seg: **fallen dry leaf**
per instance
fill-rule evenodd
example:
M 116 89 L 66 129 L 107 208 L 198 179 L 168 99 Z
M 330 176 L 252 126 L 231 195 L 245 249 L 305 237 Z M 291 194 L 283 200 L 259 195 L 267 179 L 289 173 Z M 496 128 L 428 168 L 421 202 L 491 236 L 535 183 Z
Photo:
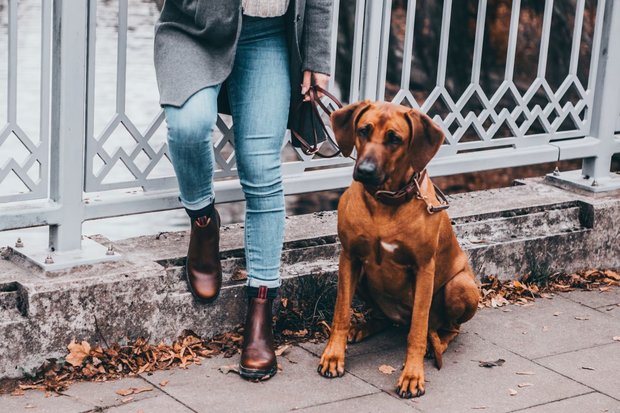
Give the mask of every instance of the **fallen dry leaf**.
M 610 270 L 605 270 L 603 272 L 607 278 L 610 278 L 616 281 L 620 281 L 620 274 L 617 273 L 617 272 Z
M 243 269 L 238 269 L 232 274 L 230 279 L 233 281 L 242 281 L 247 279 L 248 278 L 247 273 L 247 271 Z
M 281 346 L 275 350 L 275 355 L 279 357 L 280 356 L 281 356 L 287 352 L 291 346 L 292 345 L 287 344 L 282 346 Z
M 509 392 L 510 396 L 516 396 L 518 394 L 517 390 L 510 388 L 509 387 Z
M 21 396 L 25 395 L 25 391 L 22 389 L 16 388 L 12 393 L 11 391 L 11 396 Z
M 577 320 L 583 321 L 588 320 L 589 320 L 589 317 L 585 316 L 575 316 L 574 318 Z
M 169 382 L 169 380 L 163 380 L 158 384 L 162 387 L 165 387 Z
M 116 391 L 116 395 L 117 394 L 124 397 L 124 396 L 128 396 L 134 393 L 133 387 L 128 389 L 120 389 Z
M 514 374 L 519 375 L 535 375 L 535 373 L 531 371 L 519 371 L 521 372 L 517 372 Z
M 297 330 L 299 331 L 294 331 L 287 329 L 286 329 L 282 331 L 282 334 L 285 336 L 304 337 L 308 334 L 308 330 L 307 329 Z
M 505 362 L 505 360 L 500 358 L 500 359 L 493 361 L 479 361 L 479 367 L 483 367 L 490 368 L 497 366 L 502 366 Z
M 532 386 L 533 386 L 533 383 L 531 383 L 525 382 L 527 383 L 522 383 L 518 384 L 518 387 L 521 388 Z
M 557 317 L 558 316 L 563 313 L 560 311 L 555 311 L 553 315 Z
M 393 372 L 397 370 L 393 367 L 389 365 L 384 365 L 386 364 L 379 366 L 378 370 L 382 373 L 388 375 L 392 374 Z
M 220 372 L 221 372 L 224 374 L 229 374 L 227 373 L 232 372 L 238 374 L 239 374 L 238 365 L 236 364 L 230 364 L 232 365 L 228 365 L 219 367 Z
M 594 371 L 595 369 L 591 367 L 587 366 L 582 366 L 581 368 L 585 370 L 587 370 Z
M 69 363 L 75 367 L 80 367 L 86 357 L 90 354 L 91 348 L 90 344 L 85 341 L 78 343 L 74 340 L 67 346 L 69 353 L 66 357 L 65 360 Z
M 145 387 L 141 388 L 133 388 L 133 394 L 137 394 L 145 392 L 149 392 L 153 390 L 153 387 Z
M 620 336 L 615 336 L 611 339 L 615 341 L 620 341 Z
M 121 399 L 122 404 L 123 403 L 128 403 L 134 400 L 134 397 L 133 397 L 129 396 L 131 397 L 127 397 L 123 399 Z
M 45 386 L 41 385 L 33 385 L 19 384 L 19 386 L 18 387 L 23 390 L 45 390 Z

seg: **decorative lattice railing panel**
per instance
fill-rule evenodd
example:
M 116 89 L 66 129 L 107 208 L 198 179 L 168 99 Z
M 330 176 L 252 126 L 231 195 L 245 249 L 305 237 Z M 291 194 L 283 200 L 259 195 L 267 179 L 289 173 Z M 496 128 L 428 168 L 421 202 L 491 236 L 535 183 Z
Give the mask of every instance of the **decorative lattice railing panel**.
M 441 126 L 447 137 L 439 156 L 451 156 L 474 151 L 488 151 L 499 148 L 520 148 L 535 145 L 544 145 L 554 141 L 581 138 L 589 134 L 594 84 L 592 74 L 596 74 L 601 33 L 601 23 L 605 2 L 579 0 L 560 3 L 551 1 L 534 3 L 515 0 L 510 4 L 490 0 L 468 1 L 466 5 L 448 0 L 433 3 L 436 7 L 422 8 L 415 0 L 407 1 L 406 18 L 393 14 L 392 31 L 403 30 L 402 54 L 387 59 L 388 65 L 401 67 L 400 76 L 393 74 L 383 82 L 382 94 L 393 101 L 425 111 Z M 550 75 L 548 67 L 562 59 L 554 53 L 554 62 L 549 61 L 550 39 L 557 39 L 559 29 L 572 31 L 570 43 L 562 56 L 567 61 L 564 74 L 554 67 Z M 450 31 L 456 24 L 468 26 L 472 49 L 469 61 L 455 59 L 467 39 L 458 38 Z M 538 47 L 536 51 L 517 47 L 526 42 Z M 394 38 L 384 40 L 384 47 L 394 48 Z M 525 38 L 527 30 L 540 35 L 538 39 Z M 432 63 L 416 61 L 430 57 L 437 57 Z M 435 40 L 428 33 L 436 29 L 440 33 Z M 488 7 L 494 7 L 492 16 L 487 15 Z M 458 23 L 451 18 L 454 13 L 458 13 Z M 430 40 L 436 51 L 425 44 Z M 503 15 L 497 10 L 500 6 L 505 10 Z M 463 7 L 469 10 L 469 14 L 461 12 Z M 388 6 L 385 13 L 394 13 Z M 584 33 L 584 21 L 589 30 Z M 450 46 L 454 40 L 459 46 Z M 411 73 L 418 73 L 417 80 Z M 559 16 L 560 11 L 568 16 Z
M 51 24 L 51 2 L 19 4 L 17 0 L 8 0 L 8 4 L 4 6 L 4 12 L 0 12 L 0 92 L 0 165 L 0 202 L 7 202 L 46 198 L 48 193 L 48 161 L 49 139 Z
M 153 25 L 157 17 L 156 13 L 144 14 L 144 3 L 132 3 L 127 0 L 118 0 L 106 2 L 91 2 L 89 10 L 91 21 L 101 21 L 116 15 L 117 25 L 98 24 L 89 26 L 89 73 L 85 188 L 87 192 L 140 187 L 146 190 L 174 189 L 176 182 L 166 143 L 166 128 L 163 111 L 159 109 L 157 91 L 152 64 L 147 70 L 144 66 L 152 63 L 152 55 L 140 60 L 133 67 L 130 53 L 134 50 L 133 43 L 140 44 L 132 36 L 132 21 L 139 23 L 149 19 Z M 234 138 L 230 117 L 220 115 L 213 133 L 216 165 L 215 179 L 220 180 L 237 176 L 234 152 Z M 283 174 L 288 175 L 298 175 L 309 169 L 335 167 L 350 164 L 350 160 L 341 158 L 325 159 L 308 156 L 290 145 L 290 137 L 287 136 L 283 150 Z M 116 73 L 98 71 L 98 62 L 104 59 L 109 66 L 112 56 L 116 63 Z M 104 36 L 109 41 L 110 37 L 118 39 L 115 50 L 99 47 L 97 39 Z M 128 79 L 138 71 L 142 77 L 134 79 L 136 83 L 142 85 L 140 90 L 131 90 L 133 83 Z M 113 113 L 102 113 L 100 107 L 114 107 Z M 338 14 L 334 13 L 334 24 L 337 25 Z M 99 101 L 107 104 L 99 106 Z

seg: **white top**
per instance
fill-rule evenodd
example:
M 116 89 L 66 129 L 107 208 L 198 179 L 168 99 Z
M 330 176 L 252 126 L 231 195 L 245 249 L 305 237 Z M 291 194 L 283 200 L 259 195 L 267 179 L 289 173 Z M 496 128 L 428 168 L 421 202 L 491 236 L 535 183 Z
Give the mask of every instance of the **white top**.
M 250 16 L 261 17 L 276 17 L 284 15 L 288 7 L 289 0 L 242 0 L 243 14 Z

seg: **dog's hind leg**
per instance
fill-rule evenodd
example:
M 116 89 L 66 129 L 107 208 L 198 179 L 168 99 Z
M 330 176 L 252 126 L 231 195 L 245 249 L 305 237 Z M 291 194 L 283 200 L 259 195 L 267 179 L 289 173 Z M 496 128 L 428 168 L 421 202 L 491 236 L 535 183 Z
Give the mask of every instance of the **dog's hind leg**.
M 460 333 L 460 325 L 472 318 L 477 309 L 479 298 L 479 291 L 470 269 L 468 268 L 452 278 L 437 295 L 434 300 L 430 317 L 428 338 L 429 346 L 427 356 L 435 359 L 435 364 L 439 370 L 442 366 L 442 354 L 446 351 L 448 346 Z
M 459 326 L 472 318 L 477 310 L 480 297 L 479 287 L 476 284 L 474 276 L 469 267 L 460 272 L 449 281 L 443 288 L 443 299 L 444 305 L 442 310 L 446 326 L 455 324 Z M 448 332 L 451 327 L 447 328 Z

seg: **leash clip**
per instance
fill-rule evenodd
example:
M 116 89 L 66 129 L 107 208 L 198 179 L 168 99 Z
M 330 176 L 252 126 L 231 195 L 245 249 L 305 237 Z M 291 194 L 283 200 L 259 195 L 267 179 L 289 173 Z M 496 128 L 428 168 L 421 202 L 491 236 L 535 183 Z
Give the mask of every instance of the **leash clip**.
M 441 191 L 436 187 L 433 182 L 433 186 L 437 193 L 437 198 L 441 198 L 439 206 L 433 206 L 426 195 L 423 195 L 418 180 L 414 178 L 413 181 L 416 187 L 417 191 L 416 198 L 424 201 L 426 205 L 427 212 L 431 215 L 437 212 L 447 209 L 449 206 L 445 197 Z

